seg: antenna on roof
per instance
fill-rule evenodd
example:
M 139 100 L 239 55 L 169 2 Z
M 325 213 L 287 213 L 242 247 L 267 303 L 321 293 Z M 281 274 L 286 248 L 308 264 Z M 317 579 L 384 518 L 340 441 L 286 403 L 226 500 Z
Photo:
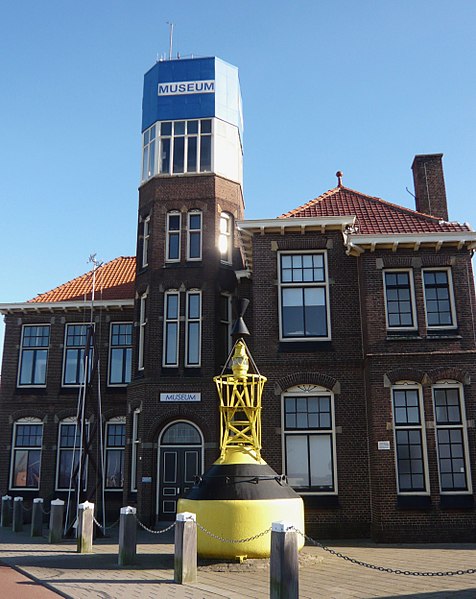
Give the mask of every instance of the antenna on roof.
M 173 46 L 173 34 L 174 24 L 171 22 L 166 22 L 169 26 L 169 60 L 172 60 Z
M 336 176 L 338 180 L 338 187 L 342 187 L 342 183 L 343 173 L 342 171 L 337 171 L 336 174 Z

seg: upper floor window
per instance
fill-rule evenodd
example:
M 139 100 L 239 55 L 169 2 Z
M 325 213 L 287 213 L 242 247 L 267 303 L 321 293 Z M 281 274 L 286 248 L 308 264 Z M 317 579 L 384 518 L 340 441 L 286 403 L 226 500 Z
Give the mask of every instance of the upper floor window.
M 187 234 L 187 260 L 201 260 L 202 256 L 202 213 L 199 211 L 192 211 L 188 213 Z
M 453 285 L 452 286 L 451 271 L 448 269 L 424 269 L 422 272 L 423 277 L 426 317 L 428 328 L 452 328 L 456 327 L 456 319 L 454 306 Z
M 135 409 L 133 413 L 132 443 L 131 462 L 131 491 L 137 492 L 138 482 L 138 470 L 139 448 L 140 442 L 139 431 L 139 427 L 140 409 Z
M 105 464 L 105 489 L 122 489 L 124 480 L 124 460 L 125 446 L 126 424 L 125 418 L 120 417 L 109 420 L 106 424 Z
M 19 386 L 42 386 L 46 385 L 46 376 L 50 329 L 50 325 L 26 325 L 23 327 L 18 382 Z
M 333 395 L 324 389 L 316 386 L 311 389 L 305 394 L 298 388 L 289 389 L 283 396 L 283 419 L 285 471 L 290 485 L 304 492 L 318 492 L 335 493 L 337 489 L 336 481 L 335 438 Z
M 190 367 L 196 367 L 200 366 L 201 360 L 201 291 L 188 291 L 186 298 L 186 361 L 185 366 Z
M 471 492 L 470 483 L 467 429 L 462 390 L 462 386 L 454 382 L 448 382 L 433 386 L 433 391 L 439 471 L 441 492 Z
M 173 261 L 180 261 L 180 243 L 181 221 L 181 214 L 177 211 L 167 213 L 167 223 L 166 246 L 166 261 L 172 262 Z
M 155 156 L 156 136 L 156 125 L 154 125 L 146 130 L 143 135 L 143 149 L 142 172 L 142 180 L 146 180 L 156 174 L 156 160 Z
M 395 386 L 392 390 L 392 400 L 397 470 L 398 493 L 423 493 L 428 491 L 428 473 L 422 407 L 420 387 L 413 385 L 406 385 L 404 386 Z
M 217 338 L 216 348 L 219 364 L 224 365 L 231 350 L 232 340 L 231 336 L 232 320 L 232 307 L 231 296 L 225 292 L 219 295 L 219 308 L 218 312 L 219 316 L 219 332 Z
M 142 251 L 142 267 L 146 267 L 148 265 L 149 257 L 149 250 L 150 228 L 150 214 L 143 220 L 143 228 Z
M 139 315 L 139 332 L 138 355 L 138 370 L 144 370 L 144 358 L 145 340 L 145 336 L 147 321 L 147 293 L 143 293 L 140 298 Z
M 13 438 L 11 460 L 12 460 L 11 473 L 10 488 L 39 489 L 40 479 L 41 451 L 42 445 L 43 425 L 40 419 L 36 418 L 22 418 L 14 423 L 13 432 Z
M 81 324 L 67 324 L 66 328 L 64 358 L 63 379 L 63 385 L 68 386 L 75 386 L 85 383 L 84 376 L 85 349 L 88 341 L 88 333 L 89 325 Z M 88 359 L 88 376 L 90 375 L 93 356 L 93 348 L 91 344 Z
M 233 228 L 232 217 L 227 213 L 223 212 L 220 214 L 219 229 L 219 249 L 221 257 L 221 261 L 228 264 L 232 264 L 233 235 Z
M 179 356 L 179 325 L 180 303 L 180 295 L 178 291 L 168 291 L 165 293 L 164 306 L 164 334 L 163 357 L 163 366 L 168 367 L 177 367 Z
M 212 160 L 212 119 L 197 119 L 193 120 L 167 121 L 155 124 L 143 133 L 142 181 L 146 180 L 158 173 L 163 174 L 178 174 L 202 172 L 210 172 Z
M 384 272 L 385 300 L 387 324 L 387 329 L 416 329 L 416 320 L 413 283 L 412 271 L 408 270 L 390 270 Z
M 326 254 L 322 252 L 310 253 L 279 253 L 279 279 L 280 291 L 279 295 L 280 313 L 280 339 L 284 340 L 301 339 L 330 339 L 327 266 L 326 261 Z
M 72 417 L 59 422 L 59 434 L 57 454 L 57 463 L 56 486 L 56 490 L 67 490 L 77 488 L 77 483 L 81 477 L 82 483 L 82 488 L 86 489 L 87 471 L 87 461 L 80 462 L 80 456 L 84 456 L 84 442 L 87 442 L 89 435 L 89 424 L 85 423 L 84 439 L 82 439 L 81 427 L 78 426 L 76 418 Z
M 111 323 L 110 334 L 109 376 L 109 385 L 127 385 L 131 380 L 132 352 L 132 323 Z

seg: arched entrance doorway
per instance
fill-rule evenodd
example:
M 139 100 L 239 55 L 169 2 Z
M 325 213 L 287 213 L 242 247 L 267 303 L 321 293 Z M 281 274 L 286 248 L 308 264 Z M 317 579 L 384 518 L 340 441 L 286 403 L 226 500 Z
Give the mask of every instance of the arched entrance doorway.
M 182 421 L 176 421 L 167 426 L 163 431 L 160 437 L 159 444 L 158 469 L 157 510 L 158 520 L 171 520 L 175 519 L 178 498 L 189 490 L 193 484 L 196 476 L 203 472 L 203 437 L 200 430 L 190 422 Z

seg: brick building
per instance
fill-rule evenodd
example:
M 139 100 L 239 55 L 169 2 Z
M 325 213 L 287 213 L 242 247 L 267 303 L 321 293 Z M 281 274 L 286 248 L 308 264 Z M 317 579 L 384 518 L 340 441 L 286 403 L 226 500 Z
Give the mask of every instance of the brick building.
M 91 432 L 101 424 L 105 470 L 104 495 L 109 519 L 116 519 L 119 505 L 136 504 L 142 520 L 149 524 L 174 517 L 177 499 L 218 456 L 219 425 L 216 392 L 211 378 L 220 372 L 231 349 L 232 299 L 243 296 L 252 300 L 245 319 L 251 334 L 249 345 L 260 371 L 268 377 L 263 399 L 263 455 L 272 468 L 284 474 L 304 499 L 307 531 L 320 537 L 371 536 L 382 541 L 473 540 L 475 520 L 473 486 L 476 443 L 474 424 L 476 406 L 474 360 L 476 345 L 473 313 L 475 304 L 471 258 L 476 235 L 468 225 L 448 221 L 441 153 L 414 157 L 416 211 L 344 187 L 340 172 L 337 187 L 279 217 L 255 221 L 245 220 L 242 192 L 241 100 L 236 69 L 216 58 L 158 62 L 145 76 L 143 112 L 143 169 L 139 196 L 137 257 L 119 258 L 96 269 L 93 295 L 91 272 L 24 303 L 0 305 L 6 324 L 0 409 L 4 425 L 0 430 L 0 492 L 24 497 L 67 498 L 72 469 L 79 398 L 88 381 L 83 363 L 88 324 L 93 322 L 95 335 L 92 401 L 84 417 Z M 82 472 L 85 487 L 94 492 L 94 468 Z

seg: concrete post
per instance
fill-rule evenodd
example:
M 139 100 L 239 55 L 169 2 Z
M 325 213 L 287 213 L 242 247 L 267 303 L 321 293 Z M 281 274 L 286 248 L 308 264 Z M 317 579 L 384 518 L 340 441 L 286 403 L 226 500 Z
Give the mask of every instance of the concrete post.
M 12 528 L 13 532 L 19 532 L 23 530 L 23 497 L 15 497 L 13 504 L 13 517 Z
M 293 528 L 293 524 L 281 521 L 272 523 L 271 542 L 270 571 L 270 599 L 299 599 L 299 571 L 297 533 Z
M 128 506 L 126 507 L 122 507 L 120 511 L 119 538 L 118 565 L 127 565 L 134 564 L 136 560 L 136 545 L 137 531 L 136 508 Z
M 31 537 L 42 536 L 43 532 L 43 498 L 35 498 L 33 501 L 32 511 L 31 528 Z
M 63 534 L 64 501 L 59 499 L 51 500 L 50 509 L 49 534 L 48 539 L 49 543 L 58 543 L 62 540 Z
M 196 515 L 188 512 L 185 512 L 176 514 L 175 537 L 174 568 L 174 581 L 179 584 L 196 582 L 197 578 L 197 536 Z
M 2 496 L 1 513 L 1 527 L 11 527 L 12 523 L 12 512 L 13 508 L 12 503 L 12 497 L 8 495 L 4 495 L 6 496 Z
M 92 553 L 94 524 L 94 504 L 86 501 L 78 506 L 78 517 L 77 540 L 77 553 Z

